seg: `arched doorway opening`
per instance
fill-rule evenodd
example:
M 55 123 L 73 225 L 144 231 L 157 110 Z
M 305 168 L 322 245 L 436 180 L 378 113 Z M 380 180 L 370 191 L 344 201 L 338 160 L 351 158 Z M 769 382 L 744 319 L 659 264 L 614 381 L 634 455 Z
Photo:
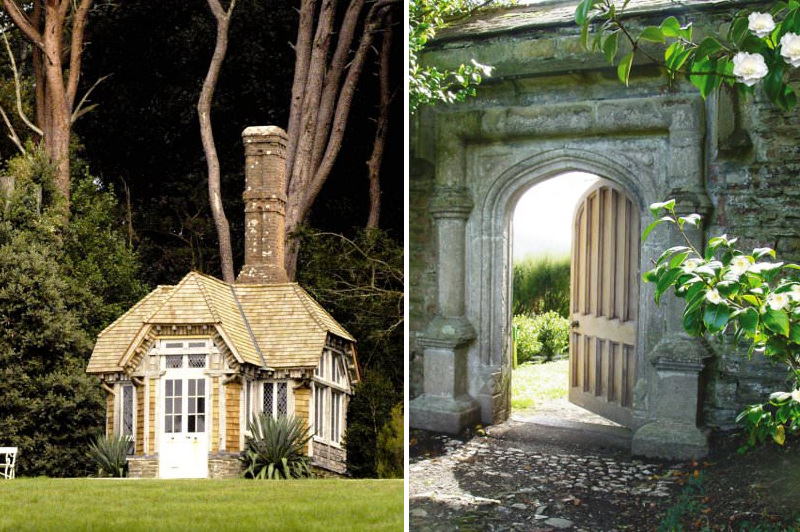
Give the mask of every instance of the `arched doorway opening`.
M 523 193 L 516 203 L 511 221 L 511 239 L 513 266 L 512 297 L 513 347 L 511 397 L 511 414 L 518 421 L 550 422 L 559 421 L 630 426 L 633 387 L 635 379 L 635 348 L 638 283 L 638 210 L 619 185 L 587 172 L 566 172 L 537 183 Z

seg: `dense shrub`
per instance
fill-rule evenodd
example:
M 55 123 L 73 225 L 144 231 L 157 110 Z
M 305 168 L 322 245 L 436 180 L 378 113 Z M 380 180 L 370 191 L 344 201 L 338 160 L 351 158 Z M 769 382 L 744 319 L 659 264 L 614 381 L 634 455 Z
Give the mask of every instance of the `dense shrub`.
M 347 467 L 350 474 L 357 478 L 368 478 L 377 477 L 378 445 L 380 430 L 390 419 L 393 406 L 402 399 L 402 395 L 382 373 L 374 371 L 367 371 L 362 376 L 361 382 L 356 385 L 354 395 L 349 404 L 347 414 L 347 428 L 345 436 L 345 447 L 347 451 Z
M 348 425 L 345 438 L 348 472 L 355 477 L 377 477 L 378 438 L 380 430 L 390 419 L 392 407 L 402 399 L 404 378 L 403 365 L 404 355 L 403 330 L 404 292 L 403 279 L 404 265 L 402 244 L 384 232 L 376 229 L 359 231 L 351 240 L 339 235 L 305 229 L 297 235 L 302 242 L 299 260 L 298 281 L 358 340 L 358 361 L 361 371 L 362 382 L 356 386 L 354 398 L 349 402 L 347 415 Z
M 404 426 L 403 403 L 399 403 L 392 408 L 390 420 L 382 427 L 378 440 L 377 471 L 379 478 L 403 478 L 404 468 Z
M 547 256 L 534 258 L 528 258 L 514 264 L 513 294 L 513 315 L 525 314 L 534 315 L 552 311 L 556 312 L 565 318 L 569 316 L 570 278 L 570 258 L 566 257 L 553 259 Z
M 514 316 L 513 323 L 517 330 L 516 343 L 518 364 L 529 361 L 536 357 L 543 357 L 548 361 L 559 355 L 567 353 L 569 345 L 569 321 L 555 312 L 548 312 L 541 315 L 532 317 L 521 315 Z
M 94 471 L 85 450 L 93 438 L 103 431 L 105 397 L 95 378 L 86 375 L 85 370 L 95 333 L 115 317 L 119 310 L 134 303 L 141 295 L 141 286 L 135 281 L 136 257 L 127 246 L 110 209 L 113 203 L 108 192 L 98 190 L 88 175 L 73 176 L 72 214 L 67 224 L 62 202 L 52 186 L 52 169 L 41 152 L 32 147 L 26 156 L 10 161 L 7 172 L 16 178 L 13 194 L 0 200 L 0 444 L 20 447 L 18 469 L 19 475 L 82 476 Z M 94 282 L 88 272 L 101 269 L 96 264 L 120 264 L 114 271 L 120 278 Z M 37 200 L 37 188 L 43 192 L 40 206 Z M 101 281 L 109 288 L 97 294 Z M 81 234 L 95 236 L 87 241 L 81 241 Z
M 247 478 L 268 479 L 284 479 L 308 477 L 312 475 L 311 462 L 305 451 L 310 437 L 304 420 L 295 417 L 279 416 L 275 418 L 266 413 L 261 413 L 248 423 L 249 436 L 245 437 L 245 448 L 241 458 L 246 468 L 244 474 Z

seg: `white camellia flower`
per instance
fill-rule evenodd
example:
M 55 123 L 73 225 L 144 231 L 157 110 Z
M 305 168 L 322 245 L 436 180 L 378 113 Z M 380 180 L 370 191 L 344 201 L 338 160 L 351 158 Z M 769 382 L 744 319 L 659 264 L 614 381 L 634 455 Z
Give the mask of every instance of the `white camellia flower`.
M 800 389 L 795 389 L 791 394 L 791 398 L 796 402 L 800 403 Z
M 723 299 L 722 298 L 719 293 L 716 289 L 710 289 L 706 294 L 706 298 L 709 302 L 713 304 L 717 304 L 721 303 Z
M 745 52 L 739 52 L 734 56 L 733 61 L 734 66 L 733 73 L 736 77 L 738 82 L 742 83 L 748 86 L 754 85 L 767 75 L 768 69 L 764 59 L 762 55 L 756 53 L 752 54 Z
M 800 301 L 800 284 L 796 284 L 791 287 L 790 295 L 793 301 Z
M 784 308 L 789 305 L 790 299 L 788 293 L 771 293 L 767 298 L 767 303 L 772 310 L 780 310 Z
M 750 261 L 745 255 L 739 255 L 733 258 L 729 266 L 730 270 L 734 275 L 739 276 L 745 273 L 749 269 L 750 265 Z
M 748 16 L 748 29 L 760 38 L 762 38 L 770 34 L 775 28 L 775 24 L 771 15 L 767 13 L 753 12 Z
M 691 273 L 704 263 L 704 261 L 700 259 L 696 258 L 686 260 L 683 264 L 683 270 L 687 273 Z
M 800 67 L 800 35 L 793 33 L 786 33 L 781 39 L 780 43 L 781 45 L 781 54 L 787 62 L 794 67 Z

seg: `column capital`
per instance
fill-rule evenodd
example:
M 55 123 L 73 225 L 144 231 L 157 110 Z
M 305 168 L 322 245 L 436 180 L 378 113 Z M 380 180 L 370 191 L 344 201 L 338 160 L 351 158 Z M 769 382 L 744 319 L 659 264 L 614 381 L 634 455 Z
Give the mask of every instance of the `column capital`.
M 434 218 L 450 218 L 467 219 L 474 206 L 474 203 L 468 189 L 461 186 L 440 186 L 435 189 L 432 196 L 429 207 L 429 211 Z

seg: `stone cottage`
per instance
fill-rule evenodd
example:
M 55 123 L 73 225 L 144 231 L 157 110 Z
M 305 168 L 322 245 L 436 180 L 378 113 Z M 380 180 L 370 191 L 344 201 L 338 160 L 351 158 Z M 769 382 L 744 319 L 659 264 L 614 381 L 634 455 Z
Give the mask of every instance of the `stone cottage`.
M 291 415 L 306 420 L 312 435 L 307 451 L 316 466 L 338 473 L 345 473 L 345 452 L 342 445 L 348 401 L 358 377 L 354 338 L 296 283 L 289 283 L 284 269 L 285 133 L 277 127 L 250 127 L 243 132 L 246 154 L 245 227 L 245 263 L 234 285 L 197 272 L 189 272 L 176 286 L 160 286 L 100 333 L 86 371 L 99 377 L 107 396 L 106 434 L 127 436 L 131 442 L 129 464 L 130 476 L 168 478 L 236 477 L 242 469 L 237 457 L 243 448 L 248 420 L 262 411 L 274 416 Z
M 697 240 L 724 233 L 737 236 L 742 247 L 772 246 L 784 261 L 800 257 L 799 112 L 785 113 L 773 107 L 759 90 L 745 99 L 726 87 L 704 100 L 686 80 L 668 80 L 657 66 L 637 55 L 629 88 L 620 82 L 601 52 L 584 51 L 573 17 L 577 2 L 553 1 L 497 9 L 458 23 L 440 35 L 421 61 L 452 69 L 473 59 L 495 68 L 473 97 L 462 103 L 424 108 L 413 119 L 411 128 L 410 233 L 411 426 L 456 432 L 473 424 L 501 422 L 509 416 L 511 372 L 511 217 L 519 197 L 537 183 L 574 170 L 604 178 L 576 211 L 574 226 L 582 247 L 591 252 L 573 272 L 573 288 L 582 298 L 572 300 L 572 347 L 585 346 L 584 355 L 571 358 L 570 399 L 630 427 L 635 454 L 680 458 L 701 456 L 707 452 L 709 429 L 732 428 L 736 414 L 745 405 L 763 401 L 769 390 L 780 389 L 786 372 L 755 357 L 751 361 L 736 347 L 688 337 L 682 330 L 681 303 L 671 296 L 656 306 L 651 285 L 640 283 L 641 275 L 665 248 L 681 243 L 678 235 L 662 225 L 642 244 L 638 236 L 650 220 L 647 205 L 675 197 L 681 212 L 703 214 L 704 224 L 693 236 Z M 635 32 L 675 14 L 683 24 L 694 20 L 696 36 L 722 27 L 743 4 L 757 9 L 759 2 L 693 1 L 692 12 L 668 0 L 631 1 L 627 21 Z M 621 336 L 603 336 L 615 329 Z

